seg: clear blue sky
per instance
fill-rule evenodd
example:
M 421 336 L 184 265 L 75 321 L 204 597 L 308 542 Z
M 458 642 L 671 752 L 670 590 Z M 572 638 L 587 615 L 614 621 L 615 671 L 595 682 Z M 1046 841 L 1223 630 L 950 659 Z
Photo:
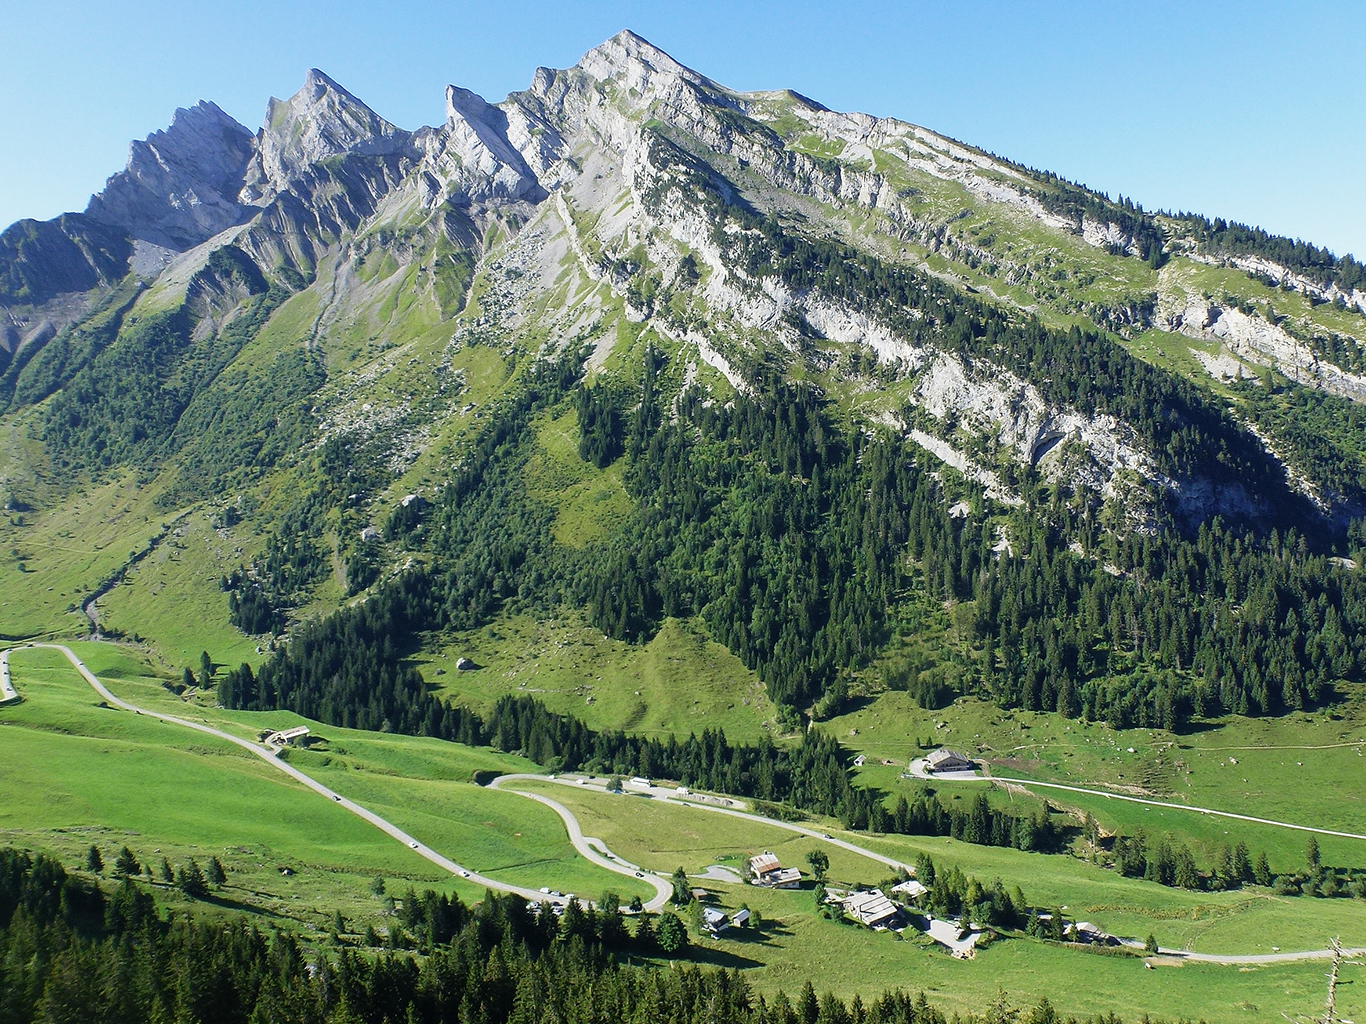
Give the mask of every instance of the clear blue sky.
M 290 96 L 309 67 L 320 67 L 390 120 L 406 128 L 440 122 L 445 84 L 458 83 L 494 100 L 527 85 L 536 66 L 564 67 L 623 27 L 630 27 L 695 69 L 735 89 L 792 88 L 837 109 L 896 116 L 1017 160 L 1157 208 L 1185 209 L 1242 220 L 1366 258 L 1366 3 L 1353 2 L 997 2 L 805 2 L 589 2 L 526 0 L 519 2 L 288 0 L 98 2 L 7 0 L 0 7 L 0 224 L 84 208 L 88 195 L 124 163 L 127 143 L 167 124 L 175 107 L 210 98 L 251 129 L 259 126 L 268 95 Z

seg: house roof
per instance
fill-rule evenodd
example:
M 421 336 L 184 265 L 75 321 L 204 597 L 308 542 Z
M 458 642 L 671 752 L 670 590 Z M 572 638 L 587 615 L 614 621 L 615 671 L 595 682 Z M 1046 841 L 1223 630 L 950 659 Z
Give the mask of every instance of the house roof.
M 770 851 L 750 858 L 749 865 L 752 871 L 761 874 L 781 869 L 780 859 Z
M 926 757 L 926 761 L 929 766 L 934 767 L 944 763 L 953 762 L 967 764 L 971 763 L 969 759 L 963 755 L 954 751 L 944 748 L 933 752 Z
M 879 890 L 852 893 L 840 901 L 845 911 L 856 917 L 865 924 L 875 924 L 893 916 L 898 912 L 898 908 Z
M 915 879 L 909 879 L 892 887 L 892 892 L 897 893 L 904 893 L 913 899 L 920 897 L 929 891 L 927 887 Z

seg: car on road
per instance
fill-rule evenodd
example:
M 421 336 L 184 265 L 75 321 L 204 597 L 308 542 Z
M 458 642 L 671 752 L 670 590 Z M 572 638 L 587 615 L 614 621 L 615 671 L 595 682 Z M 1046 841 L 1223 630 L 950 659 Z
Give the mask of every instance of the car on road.
M 645 876 L 643 874 L 640 870 L 635 872 L 635 877 L 641 878 Z
M 418 849 L 419 844 L 418 843 L 414 841 L 415 842 L 410 842 L 410 847 L 414 849 Z
M 470 877 L 470 872 L 464 869 L 460 869 L 458 872 L 460 876 L 466 878 Z
M 332 798 L 337 802 L 341 802 L 341 797 L 338 795 L 334 794 Z
M 548 887 L 540 887 L 539 892 L 543 894 L 550 895 L 552 890 Z

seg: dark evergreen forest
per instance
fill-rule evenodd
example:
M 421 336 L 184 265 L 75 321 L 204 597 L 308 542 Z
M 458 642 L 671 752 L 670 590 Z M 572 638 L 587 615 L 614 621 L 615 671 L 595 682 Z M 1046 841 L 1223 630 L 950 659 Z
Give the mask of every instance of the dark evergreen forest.
M 809 981 L 795 997 L 756 995 L 739 972 L 677 963 L 669 970 L 623 963 L 631 955 L 665 956 L 663 933 L 677 931 L 672 911 L 630 926 L 617 910 L 570 909 L 560 918 L 517 897 L 489 894 L 475 907 L 433 892 L 406 895 L 383 950 L 363 950 L 342 939 L 336 953 L 307 950 L 289 931 L 262 931 L 244 915 L 162 914 L 148 886 L 130 879 L 105 888 L 89 878 L 69 874 L 58 861 L 5 848 L 0 852 L 0 1024 L 79 1021 L 125 1024 L 175 1020 L 205 1024 L 460 1024 L 531 1024 L 612 1021 L 639 1024 L 943 1024 L 947 1017 L 924 998 L 899 992 L 845 1002 L 829 994 L 818 996 Z M 1023 905 L 1023 897 L 926 863 L 932 888 L 961 908 Z M 1054 1024 L 1063 1020 L 1045 1000 L 1022 1016 L 999 997 L 983 1018 L 954 1016 L 965 1024 Z M 1030 930 L 1047 936 L 1030 913 Z M 1107 1014 L 1103 1024 L 1121 1024 Z

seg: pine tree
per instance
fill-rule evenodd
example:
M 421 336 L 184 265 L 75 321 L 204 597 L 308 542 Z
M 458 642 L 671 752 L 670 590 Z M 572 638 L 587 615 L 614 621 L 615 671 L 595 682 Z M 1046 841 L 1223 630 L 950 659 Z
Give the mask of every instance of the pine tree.
M 1256 883 L 1261 886 L 1272 886 L 1274 877 L 1269 867 L 1268 861 L 1265 852 L 1259 853 L 1253 871 L 1253 878 Z
M 680 865 L 672 875 L 672 883 L 673 887 L 672 902 L 677 906 L 685 906 L 691 899 L 690 884 L 685 869 Z
M 663 952 L 671 954 L 678 952 L 686 948 L 689 943 L 686 927 L 678 916 L 669 910 L 660 915 L 656 932 L 658 946 Z
M 226 883 L 227 879 L 226 871 L 218 857 L 214 856 L 209 862 L 205 873 L 208 882 L 216 887 L 221 887 Z
M 115 872 L 117 876 L 126 877 L 141 874 L 141 865 L 129 847 L 124 846 L 120 852 L 115 864 Z
M 86 869 L 92 873 L 99 874 L 104 870 L 103 860 L 99 850 L 95 845 L 91 845 L 87 853 L 85 864 Z
M 203 873 L 196 861 L 192 857 L 187 866 L 182 866 L 177 877 L 177 885 L 187 896 L 197 899 L 204 898 L 208 893 L 207 884 Z

